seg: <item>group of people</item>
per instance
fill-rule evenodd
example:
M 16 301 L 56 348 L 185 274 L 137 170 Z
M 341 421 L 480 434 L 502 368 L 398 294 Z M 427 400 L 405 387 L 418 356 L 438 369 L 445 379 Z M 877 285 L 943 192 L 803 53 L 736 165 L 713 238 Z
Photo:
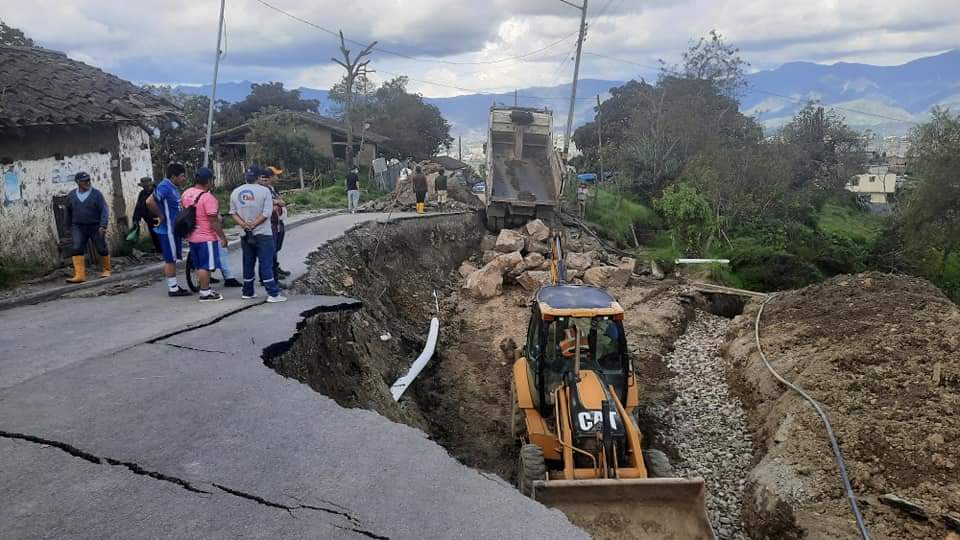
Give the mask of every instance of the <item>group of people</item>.
M 141 180 L 141 190 L 133 217 L 134 227 L 139 227 L 141 221 L 147 221 L 155 247 L 162 254 L 168 297 L 192 296 L 192 292 L 180 286 L 177 278 L 176 265 L 182 258 L 182 241 L 187 240 L 192 265 L 197 271 L 200 302 L 220 301 L 224 297 L 210 286 L 217 281 L 210 275 L 218 269 L 223 273 L 223 286 L 241 288 L 243 299 L 256 298 L 255 277 L 258 265 L 260 281 L 268 293 L 267 302 L 282 302 L 287 300 L 280 292 L 279 278 L 290 274 L 280 267 L 277 255 L 282 247 L 285 234 L 286 204 L 275 189 L 275 180 L 281 171 L 271 167 L 252 166 L 244 172 L 245 183 L 231 192 L 229 214 L 244 233 L 241 243 L 243 267 L 243 283 L 235 278 L 230 267 L 226 249 L 229 244 L 222 225 L 219 201 L 210 191 L 215 176 L 211 169 L 203 167 L 197 170 L 192 185 L 181 194 L 180 190 L 187 182 L 186 168 L 178 163 L 171 163 L 166 170 L 166 177 L 154 187 L 149 178 Z M 94 189 L 89 174 L 80 171 L 74 176 L 78 187 L 68 195 L 66 219 L 72 235 L 72 256 L 74 275 L 66 281 L 77 284 L 86 280 L 84 251 L 91 241 L 102 260 L 102 278 L 111 276 L 111 263 L 106 241 L 109 210 L 101 191 Z
M 406 166 L 401 170 L 400 175 L 401 182 L 409 179 L 412 185 L 416 199 L 416 212 L 419 214 L 425 214 L 425 206 L 428 190 L 428 180 L 423 171 L 421 166 L 417 165 L 412 172 Z M 434 188 L 437 198 L 438 207 L 442 208 L 447 202 L 448 178 L 444 169 L 441 168 L 434 180 Z

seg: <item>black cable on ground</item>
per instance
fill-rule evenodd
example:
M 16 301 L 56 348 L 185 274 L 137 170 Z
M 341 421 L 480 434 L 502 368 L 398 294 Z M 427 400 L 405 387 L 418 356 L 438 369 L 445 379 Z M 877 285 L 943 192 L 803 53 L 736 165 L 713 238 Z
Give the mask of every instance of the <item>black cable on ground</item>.
M 824 425 L 831 444 L 833 454 L 839 470 L 843 486 L 860 533 L 863 540 L 869 540 L 870 538 L 857 503 L 855 494 L 849 480 L 845 463 L 833 430 L 826 414 L 818 402 L 805 392 L 802 388 L 787 381 L 773 369 L 762 349 L 760 339 L 760 323 L 765 306 L 777 296 L 771 294 L 761 305 L 755 320 L 755 340 L 758 351 L 766 367 L 779 382 L 796 392 L 812 405 Z

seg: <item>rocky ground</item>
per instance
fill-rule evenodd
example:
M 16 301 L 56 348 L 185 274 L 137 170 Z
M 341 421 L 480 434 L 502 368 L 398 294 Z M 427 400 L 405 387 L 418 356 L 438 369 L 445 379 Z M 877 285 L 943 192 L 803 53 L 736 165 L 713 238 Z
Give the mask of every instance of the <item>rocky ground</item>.
M 720 540 L 747 538 L 741 519 L 741 503 L 745 481 L 752 459 L 752 438 L 746 427 L 746 415 L 740 401 L 732 395 L 726 381 L 729 366 L 720 353 L 725 334 L 730 326 L 731 320 L 700 311 L 674 344 L 675 349 L 663 359 L 674 375 L 669 382 L 676 397 L 673 401 L 662 405 L 659 410 L 666 423 L 667 438 L 679 456 L 675 466 L 680 477 L 704 477 L 707 490 L 706 501 L 710 519 Z

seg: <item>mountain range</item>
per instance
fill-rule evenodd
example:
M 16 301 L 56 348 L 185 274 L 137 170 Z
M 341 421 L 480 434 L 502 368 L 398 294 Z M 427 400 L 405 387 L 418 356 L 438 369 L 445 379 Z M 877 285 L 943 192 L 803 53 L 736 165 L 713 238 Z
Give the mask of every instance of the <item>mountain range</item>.
M 939 105 L 960 108 L 960 48 L 937 55 L 920 58 L 898 66 L 878 66 L 854 63 L 819 64 L 807 62 L 791 62 L 774 69 L 752 73 L 747 76 L 748 89 L 741 99 L 741 108 L 745 113 L 753 115 L 768 129 L 774 129 L 785 122 L 810 99 L 835 109 L 856 129 L 869 129 L 882 135 L 903 135 L 914 123 L 926 119 L 932 106 Z M 445 118 L 451 123 L 453 136 L 461 135 L 466 140 L 483 140 L 489 106 L 494 103 L 517 104 L 524 106 L 547 107 L 556 112 L 555 129 L 562 133 L 569 100 L 570 84 L 555 86 L 518 89 L 516 93 L 488 94 L 472 94 L 441 98 L 424 97 L 425 101 L 438 107 Z M 579 82 L 574 119 L 575 126 L 592 119 L 596 96 L 606 97 L 610 88 L 621 85 L 624 81 L 584 79 Z M 218 87 L 218 98 L 231 102 L 241 101 L 249 92 L 251 81 L 222 83 Z M 334 111 L 326 90 L 299 88 L 303 97 L 320 101 L 320 112 Z M 179 86 L 180 91 L 191 94 L 209 94 L 209 86 Z

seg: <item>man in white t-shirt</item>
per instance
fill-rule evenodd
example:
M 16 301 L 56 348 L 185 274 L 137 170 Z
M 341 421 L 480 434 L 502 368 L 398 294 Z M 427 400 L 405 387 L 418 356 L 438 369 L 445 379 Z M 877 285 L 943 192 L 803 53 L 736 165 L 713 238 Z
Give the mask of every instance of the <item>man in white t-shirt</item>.
M 243 287 L 242 298 L 247 299 L 255 298 L 255 265 L 259 259 L 259 274 L 268 294 L 267 302 L 283 302 L 287 299 L 280 294 L 280 289 L 274 274 L 275 245 L 270 220 L 273 210 L 273 203 L 270 189 L 257 183 L 261 172 L 259 167 L 251 166 L 245 173 L 246 184 L 238 187 L 232 192 L 230 200 L 230 211 L 234 221 L 245 231 L 241 242 L 243 257 Z

